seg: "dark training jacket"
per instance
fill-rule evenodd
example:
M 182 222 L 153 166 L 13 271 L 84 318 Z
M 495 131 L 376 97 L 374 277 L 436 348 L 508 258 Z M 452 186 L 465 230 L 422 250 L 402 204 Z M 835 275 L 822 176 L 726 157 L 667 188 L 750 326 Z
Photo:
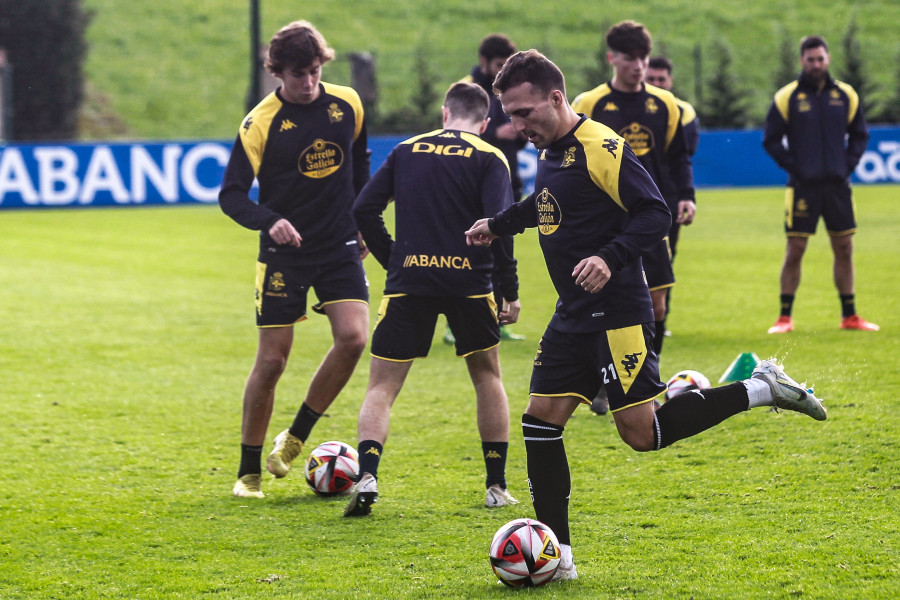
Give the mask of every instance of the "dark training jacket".
M 766 151 L 790 177 L 790 183 L 834 180 L 843 181 L 849 178 L 865 150 L 869 137 L 866 122 L 858 95 L 851 86 L 827 76 L 819 87 L 802 75 L 799 79 L 783 87 L 776 93 L 766 118 L 763 145 Z M 782 143 L 783 136 L 787 136 L 787 147 Z

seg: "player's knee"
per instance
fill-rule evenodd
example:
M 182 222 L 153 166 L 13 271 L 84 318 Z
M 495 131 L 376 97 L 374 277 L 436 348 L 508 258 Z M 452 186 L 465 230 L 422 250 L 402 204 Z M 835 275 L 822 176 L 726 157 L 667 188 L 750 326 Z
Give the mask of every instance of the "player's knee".
M 347 331 L 335 337 L 334 342 L 336 350 L 349 355 L 361 356 L 367 344 L 367 332 L 365 329 Z
M 622 432 L 621 436 L 624 442 L 635 451 L 640 452 L 646 452 L 654 450 L 655 446 L 653 436 L 649 434 L 645 435 L 635 431 L 629 431 L 627 432 Z
M 285 370 L 287 363 L 287 356 L 281 353 L 273 352 L 269 352 L 258 356 L 256 361 L 255 370 L 259 376 L 267 380 L 277 380 Z

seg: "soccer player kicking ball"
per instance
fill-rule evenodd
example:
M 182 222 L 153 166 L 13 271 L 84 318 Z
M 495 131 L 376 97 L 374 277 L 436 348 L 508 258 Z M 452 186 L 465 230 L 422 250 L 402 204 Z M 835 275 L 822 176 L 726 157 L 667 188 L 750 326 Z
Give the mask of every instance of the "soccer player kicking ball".
M 496 213 L 513 202 L 509 166 L 501 151 L 479 138 L 488 123 L 489 95 L 476 84 L 459 82 L 449 88 L 442 108 L 443 129 L 413 137 L 395 147 L 354 203 L 354 217 L 372 254 L 387 271 L 384 295 L 372 339 L 370 380 L 358 422 L 360 476 L 345 511 L 345 516 L 367 516 L 378 497 L 378 468 L 388 433 L 390 411 L 416 358 L 428 355 L 438 315 L 444 314 L 455 339 L 457 356 L 464 357 L 476 396 L 478 427 L 487 474 L 485 506 L 497 507 L 518 502 L 506 490 L 505 472 L 509 427 L 509 410 L 499 365 L 500 324 L 516 322 L 520 307 L 517 299 L 498 315 L 490 281 L 495 262 L 513 259 L 499 247 L 479 248 L 469 246 L 462 233 L 473 220 Z M 381 216 L 393 199 L 396 215 L 396 240 L 392 239 Z
M 472 245 L 486 245 L 498 235 L 516 234 L 535 226 L 551 279 L 559 296 L 557 307 L 540 341 L 532 372 L 529 403 L 522 420 L 528 472 L 536 518 L 551 527 L 560 542 L 562 561 L 555 580 L 576 579 L 568 519 L 568 500 L 572 486 L 563 439 L 564 426 L 580 403 L 589 403 L 603 384 L 608 393 L 610 407 L 621 439 L 636 451 L 658 450 L 710 428 L 733 415 L 758 406 L 772 406 L 803 413 L 822 421 L 827 415 L 819 399 L 792 379 L 773 361 L 761 362 L 748 380 L 720 387 L 680 394 L 654 412 L 653 400 L 665 387 L 659 378 L 657 357 L 652 348 L 653 311 L 639 256 L 667 233 L 671 216 L 656 186 L 620 136 L 607 127 L 575 113 L 567 101 L 563 75 L 556 65 L 534 49 L 512 55 L 498 75 L 493 87 L 517 131 L 522 132 L 540 151 L 533 195 L 487 219 L 477 220 L 465 234 Z

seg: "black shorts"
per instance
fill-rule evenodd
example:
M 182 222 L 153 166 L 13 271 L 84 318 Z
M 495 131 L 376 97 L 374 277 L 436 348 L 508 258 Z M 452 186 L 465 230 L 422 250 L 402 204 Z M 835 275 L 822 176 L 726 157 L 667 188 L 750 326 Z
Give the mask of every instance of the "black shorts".
M 786 189 L 785 202 L 785 231 L 788 236 L 807 237 L 815 234 L 820 216 L 824 217 L 826 228 L 829 234 L 833 236 L 849 235 L 855 232 L 857 225 L 853 197 L 850 182 L 815 182 L 795 185 Z
M 650 291 L 672 287 L 675 283 L 675 279 L 672 264 L 672 256 L 669 244 L 668 236 L 659 241 L 650 252 L 641 255 L 643 266 L 648 287 Z
M 481 296 L 465 297 L 439 297 L 398 294 L 385 295 L 379 308 L 377 320 L 371 342 L 371 355 L 385 360 L 398 361 L 408 361 L 427 356 L 431 346 L 438 314 L 446 315 L 448 325 L 455 338 L 456 355 L 466 356 L 475 352 L 487 350 L 499 344 L 500 334 L 496 305 L 492 292 Z
M 608 395 L 610 409 L 614 412 L 635 405 L 650 401 L 667 388 L 659 379 L 658 359 L 651 346 L 655 327 L 652 322 L 618 329 L 587 333 L 565 333 L 547 328 L 540 342 L 534 362 L 530 386 L 530 395 L 554 397 L 574 396 L 589 404 L 603 385 Z
M 324 306 L 332 303 L 350 301 L 368 303 L 368 282 L 359 255 L 348 255 L 336 261 L 312 266 L 289 267 L 268 265 L 257 261 L 255 295 L 257 327 L 284 327 L 306 319 L 308 289 L 314 289 L 318 302 L 312 307 L 314 311 L 324 314 Z

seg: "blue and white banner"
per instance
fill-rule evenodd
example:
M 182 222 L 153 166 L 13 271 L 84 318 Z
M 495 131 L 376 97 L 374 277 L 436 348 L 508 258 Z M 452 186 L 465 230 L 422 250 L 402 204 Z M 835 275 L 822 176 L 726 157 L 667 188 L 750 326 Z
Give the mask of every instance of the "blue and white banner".
M 138 142 L 0 145 L 0 208 L 160 205 L 182 203 L 215 203 L 223 173 L 230 153 L 231 141 Z M 786 176 L 765 153 L 762 147 L 762 132 L 757 131 L 703 131 L 694 163 L 695 187 L 735 187 L 784 185 Z M 873 127 L 868 148 L 852 178 L 853 183 L 900 183 L 900 127 Z M 392 148 L 405 137 L 374 137 L 370 138 L 373 172 L 385 159 Z M 519 167 L 526 190 L 531 191 L 537 164 L 537 152 L 530 146 L 519 153 Z

